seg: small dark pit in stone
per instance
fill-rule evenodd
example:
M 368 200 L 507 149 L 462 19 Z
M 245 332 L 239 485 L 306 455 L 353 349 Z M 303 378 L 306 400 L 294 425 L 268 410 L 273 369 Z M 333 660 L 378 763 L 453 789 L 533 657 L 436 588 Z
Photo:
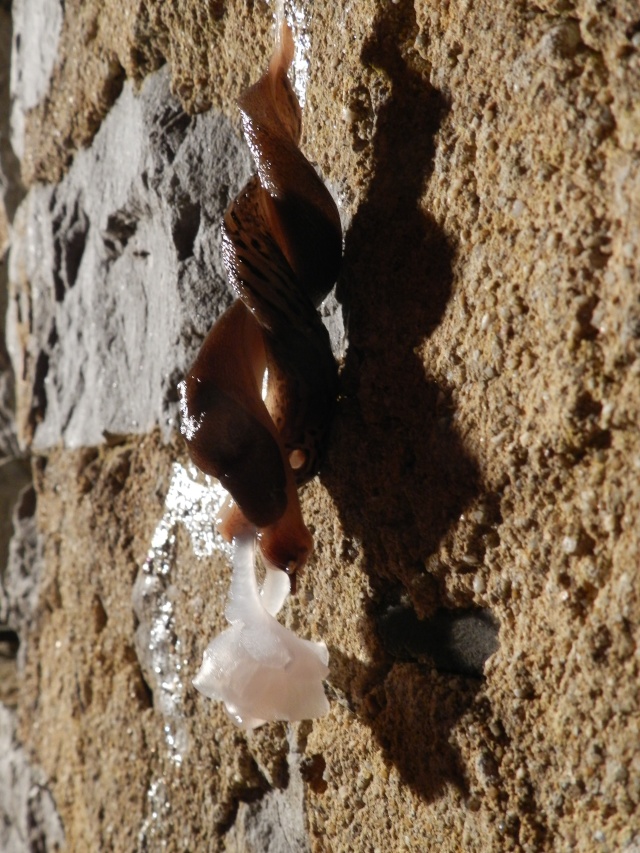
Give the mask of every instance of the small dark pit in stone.
M 611 431 L 607 429 L 594 429 L 588 437 L 586 446 L 598 450 L 606 450 L 611 447 L 612 439 Z
M 7 660 L 14 660 L 17 656 L 20 643 L 18 635 L 15 631 L 7 627 L 0 627 L 0 658 Z
M 22 521 L 34 517 L 36 510 L 36 494 L 35 490 L 32 486 L 28 486 L 21 492 L 16 512 L 18 520 Z
M 592 322 L 593 315 L 599 301 L 597 297 L 592 297 L 585 300 L 580 304 L 576 313 L 576 318 L 580 326 L 581 336 L 586 339 L 591 340 L 596 338 L 598 334 L 598 329 Z
M 29 415 L 29 421 L 30 425 L 34 430 L 44 417 L 47 406 L 47 398 L 45 381 L 49 371 L 49 365 L 50 361 L 49 354 L 42 349 L 38 355 L 35 366 L 33 382 L 32 403 Z
M 80 200 L 76 199 L 73 208 L 62 207 L 60 213 L 53 220 L 53 240 L 54 256 L 53 273 L 55 296 L 58 302 L 63 301 L 67 290 L 73 287 L 76 282 L 80 265 L 86 246 L 89 223 L 88 217 L 80 205 Z
M 172 226 L 172 234 L 178 257 L 180 261 L 186 260 L 193 255 L 193 250 L 196 237 L 200 226 L 201 215 L 200 204 L 188 202 L 183 205 L 179 210 L 176 218 Z
M 100 634 L 104 629 L 108 621 L 108 616 L 101 599 L 98 595 L 95 595 L 92 602 L 92 608 L 93 626 L 96 634 Z
M 600 415 L 602 408 L 602 403 L 599 401 L 594 399 L 589 392 L 585 391 L 577 398 L 574 408 L 575 415 L 582 420 L 591 417 L 596 417 Z
M 154 702 L 153 691 L 143 675 L 140 669 L 134 678 L 132 690 L 133 694 L 132 698 L 136 701 L 139 710 L 146 710 L 154 707 Z
M 484 662 L 498 649 L 498 622 L 488 609 L 439 610 L 428 619 L 420 620 L 411 608 L 400 605 L 389 608 L 379 619 L 379 630 L 383 646 L 388 653 L 401 659 L 418 661 L 425 657 L 430 658 L 438 671 L 474 677 L 483 677 Z
M 625 32 L 626 37 L 630 40 L 632 40 L 634 36 L 640 32 L 640 17 L 638 20 L 628 26 Z
M 326 762 L 323 756 L 319 754 L 314 754 L 303 758 L 300 764 L 300 772 L 303 779 L 315 793 L 323 793 L 327 790 L 328 784 L 324 778 L 324 774 L 326 767 Z
M 110 216 L 107 221 L 107 226 L 102 235 L 103 242 L 111 259 L 113 260 L 122 255 L 127 245 L 137 230 L 137 221 L 134 216 L 125 211 L 120 210 Z
M 17 633 L 8 627 L 0 625 L 0 703 L 11 708 L 16 708 L 18 700 L 18 681 L 17 658 L 20 643 Z

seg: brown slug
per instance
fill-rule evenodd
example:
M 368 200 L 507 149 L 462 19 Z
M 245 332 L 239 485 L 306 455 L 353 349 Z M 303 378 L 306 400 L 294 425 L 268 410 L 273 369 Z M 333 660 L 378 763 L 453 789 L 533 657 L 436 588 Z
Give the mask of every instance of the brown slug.
M 182 429 L 193 461 L 203 471 L 218 478 L 231 496 L 218 527 L 229 541 L 254 526 L 262 553 L 268 562 L 291 573 L 305 564 L 313 542 L 302 518 L 296 487 L 316 475 L 325 447 L 337 391 L 337 371 L 327 332 L 316 310 L 335 282 L 341 261 L 342 237 L 338 210 L 329 192 L 299 148 L 302 112 L 287 75 L 294 49 L 292 33 L 284 22 L 267 72 L 239 98 L 244 133 L 256 163 L 258 175 L 251 178 L 226 211 L 222 228 L 224 263 L 237 300 L 215 323 L 181 386 Z M 268 379 L 266 399 L 262 399 L 262 383 L 266 368 Z

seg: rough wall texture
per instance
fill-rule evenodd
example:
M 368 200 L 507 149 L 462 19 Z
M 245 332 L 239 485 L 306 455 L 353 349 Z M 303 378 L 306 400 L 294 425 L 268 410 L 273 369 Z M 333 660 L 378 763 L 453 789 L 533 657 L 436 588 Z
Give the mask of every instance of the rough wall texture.
M 217 221 L 250 168 L 233 104 L 241 89 L 261 72 L 271 49 L 271 8 L 260 2 L 68 2 L 21 0 L 14 3 L 13 134 L 28 194 L 13 220 L 8 338 L 17 381 L 17 438 L 32 452 L 36 502 L 22 498 L 4 585 L 0 618 L 20 634 L 20 677 L 2 736 L 43 791 L 39 839 L 74 850 L 640 850 L 639 571 L 640 451 L 640 13 L 634 0 L 494 4 L 485 0 L 299 3 L 295 10 L 309 41 L 303 148 L 336 193 L 345 225 L 345 261 L 330 319 L 343 360 L 341 400 L 324 473 L 303 494 L 317 548 L 284 617 L 291 626 L 329 645 L 331 713 L 315 723 L 270 725 L 245 735 L 190 687 L 205 644 L 222 626 L 228 570 L 223 552 L 203 557 L 211 495 L 191 474 L 175 426 L 175 381 L 228 297 L 221 272 Z M 485 627 L 499 624 L 499 648 L 484 664 L 467 667 L 442 655 L 455 615 L 471 612 Z M 29 849 L 27 794 L 13 803 L 16 849 Z M 27 49 L 36 27 L 51 35 L 38 64 Z M 342 314 L 348 319 L 348 347 L 339 327 Z

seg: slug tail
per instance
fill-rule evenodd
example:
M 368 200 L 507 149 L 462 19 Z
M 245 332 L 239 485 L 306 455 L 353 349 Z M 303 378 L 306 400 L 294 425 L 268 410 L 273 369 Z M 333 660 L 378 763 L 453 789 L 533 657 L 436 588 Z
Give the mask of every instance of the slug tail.
M 295 46 L 291 29 L 286 19 L 283 0 L 277 0 L 276 4 L 275 19 L 275 49 L 269 65 L 269 74 L 275 77 L 281 70 L 286 74 L 292 63 L 295 50 Z

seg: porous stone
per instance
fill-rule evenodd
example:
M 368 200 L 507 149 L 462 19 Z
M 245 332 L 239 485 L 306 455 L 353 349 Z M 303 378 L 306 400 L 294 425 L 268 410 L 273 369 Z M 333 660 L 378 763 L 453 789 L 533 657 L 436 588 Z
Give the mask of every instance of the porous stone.
M 272 45 L 269 6 L 240 0 L 119 3 L 69 2 L 49 88 L 25 117 L 22 169 L 30 190 L 14 227 L 12 356 L 18 371 L 20 438 L 42 454 L 36 467 L 37 521 L 42 553 L 38 603 L 25 628 L 25 664 L 18 691 L 19 734 L 48 780 L 70 849 L 261 849 L 291 843 L 314 850 L 632 850 L 640 843 L 638 601 L 640 424 L 639 189 L 640 46 L 636 3 L 540 2 L 534 8 L 478 2 L 298 3 L 297 35 L 308 60 L 302 147 L 335 191 L 346 227 L 344 263 L 336 295 L 349 321 L 338 410 L 323 475 L 303 490 L 303 514 L 314 530 L 315 552 L 283 617 L 290 628 L 329 645 L 331 713 L 298 731 L 278 723 L 245 735 L 190 687 L 206 644 L 225 625 L 226 556 L 194 539 L 187 511 L 172 528 L 160 587 L 141 620 L 164 626 L 159 673 L 149 674 L 151 635 L 140 630 L 131 599 L 162 519 L 175 466 L 189 467 L 174 425 L 170 388 L 226 299 L 215 228 L 227 198 L 239 189 L 251 165 L 238 137 L 234 98 L 265 68 Z M 423 631 L 441 611 L 490 617 L 487 650 L 464 673 L 430 655 Z M 410 636 L 381 637 L 381 618 L 408 612 Z M 233 160 L 205 150 L 217 126 Z M 96 274 L 106 291 L 98 297 L 86 276 Z M 187 240 L 175 242 L 175 221 L 184 221 Z

